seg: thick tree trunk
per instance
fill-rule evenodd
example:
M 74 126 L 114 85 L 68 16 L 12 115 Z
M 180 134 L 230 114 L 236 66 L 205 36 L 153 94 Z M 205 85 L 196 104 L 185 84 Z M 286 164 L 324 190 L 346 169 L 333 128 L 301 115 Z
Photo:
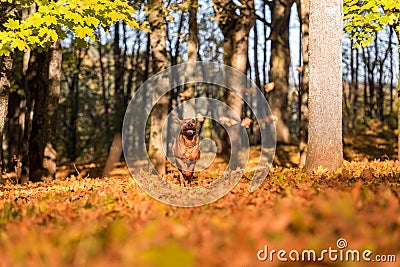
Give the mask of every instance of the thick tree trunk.
M 343 162 L 342 131 L 342 50 L 341 46 L 342 42 L 342 19 L 343 17 L 341 0 L 326 1 L 310 0 L 310 49 L 309 53 L 310 71 L 309 106 L 309 128 L 308 151 L 306 166 L 307 171 L 310 172 L 320 166 L 327 169 L 334 170 L 342 166 Z
M 152 32 L 151 33 L 150 43 L 152 52 L 152 67 L 154 74 L 168 67 L 169 63 L 167 56 L 166 45 L 166 32 L 164 23 L 164 19 L 161 13 L 164 4 L 160 1 L 154 0 L 150 0 L 148 5 L 154 7 L 154 11 L 149 15 L 149 20 Z M 151 128 L 149 148 L 149 155 L 156 170 L 160 175 L 165 174 L 166 155 L 164 153 L 162 147 L 162 127 L 166 119 L 167 119 L 169 99 L 167 95 L 164 95 L 155 105 L 151 114 Z M 156 95 L 163 93 L 161 92 L 155 92 Z
M 60 91 L 61 69 L 62 57 L 61 42 L 58 41 L 51 46 L 50 51 L 38 54 L 39 65 L 43 66 L 43 71 L 39 73 L 35 91 L 35 97 L 34 114 L 32 124 L 32 128 L 29 147 L 29 176 L 31 181 L 35 182 L 54 179 L 56 172 L 56 152 L 55 148 L 56 126 L 58 102 Z
M 290 140 L 290 136 L 288 124 L 289 115 L 288 108 L 289 71 L 290 61 L 289 38 L 289 24 L 291 9 L 294 0 L 284 0 L 282 1 L 275 1 L 271 2 L 271 38 L 271 52 L 269 77 L 270 81 L 275 83 L 275 87 L 271 92 L 269 98 L 269 103 L 271 107 L 271 110 L 276 119 L 276 138 L 277 142 L 288 144 Z

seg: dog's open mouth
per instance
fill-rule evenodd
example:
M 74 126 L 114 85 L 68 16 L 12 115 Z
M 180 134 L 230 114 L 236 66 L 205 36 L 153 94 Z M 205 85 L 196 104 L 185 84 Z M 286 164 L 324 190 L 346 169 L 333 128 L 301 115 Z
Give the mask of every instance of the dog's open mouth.
M 185 130 L 185 134 L 187 135 L 191 135 L 190 136 L 195 134 L 196 133 L 195 129 L 189 128 Z

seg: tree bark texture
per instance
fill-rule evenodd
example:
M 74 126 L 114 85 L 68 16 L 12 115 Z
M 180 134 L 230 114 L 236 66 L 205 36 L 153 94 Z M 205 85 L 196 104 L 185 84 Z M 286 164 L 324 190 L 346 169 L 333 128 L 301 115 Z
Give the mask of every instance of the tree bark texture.
M 303 65 L 302 67 L 300 92 L 299 97 L 300 104 L 299 129 L 299 142 L 300 160 L 299 165 L 304 167 L 306 160 L 307 152 L 308 130 L 308 125 L 309 115 L 308 108 L 309 86 L 309 57 L 308 53 L 309 49 L 309 20 L 310 4 L 309 0 L 298 0 L 297 4 L 299 8 L 299 15 L 301 22 L 301 41 L 302 61 Z
M 150 43 L 152 54 L 152 69 L 154 74 L 168 67 L 169 63 L 167 56 L 166 45 L 166 32 L 164 20 L 164 16 L 162 14 L 163 5 L 162 1 L 152 0 L 148 3 L 155 9 L 149 16 L 149 21 L 151 29 L 150 39 Z M 169 99 L 167 95 L 164 95 L 155 105 L 151 114 L 151 128 L 149 148 L 149 155 L 153 165 L 158 173 L 162 175 L 166 172 L 165 166 L 166 162 L 166 156 L 163 151 L 162 146 L 162 128 L 163 124 L 167 118 Z M 154 92 L 157 94 L 160 92 Z
M 309 128 L 308 151 L 306 163 L 306 169 L 309 172 L 320 166 L 327 169 L 334 170 L 342 166 L 343 162 L 342 129 L 342 36 L 343 29 L 342 24 L 343 13 L 342 12 L 342 0 L 324 1 L 310 0 L 310 47 L 309 54 L 310 72 L 309 105 Z
M 114 167 L 115 163 L 119 161 L 123 150 L 122 145 L 122 134 L 121 136 L 123 118 L 126 108 L 123 84 L 124 65 L 122 61 L 123 55 L 121 55 L 120 38 L 120 28 L 121 22 L 118 22 L 115 24 L 114 35 L 113 53 L 114 57 L 114 96 L 115 100 L 114 105 L 114 116 L 113 120 L 114 124 L 114 135 L 113 140 L 110 147 L 108 156 L 102 173 L 102 177 L 106 176 L 111 172 Z
M 271 107 L 271 110 L 276 120 L 276 138 L 277 142 L 288 144 L 290 140 L 290 136 L 288 124 L 289 115 L 288 108 L 289 71 L 290 63 L 289 36 L 289 23 L 291 10 L 294 0 L 283 0 L 281 1 L 275 1 L 271 2 L 271 34 L 270 38 L 271 42 L 271 52 L 269 78 L 270 82 L 275 82 L 275 87 L 271 92 L 269 98 L 269 103 Z
M 4 133 L 5 119 L 7 115 L 8 104 L 8 100 L 10 89 L 11 78 L 12 70 L 13 63 L 12 56 L 1 56 L 0 59 L 0 140 L 2 140 L 2 138 Z M 2 145 L 2 141 L 0 144 L 1 145 Z
M 254 6 L 254 0 L 247 1 L 239 8 L 231 1 L 224 0 L 214 1 L 214 10 L 216 14 L 216 20 L 224 36 L 224 50 L 223 63 L 236 69 L 245 74 L 247 69 L 248 51 L 248 38 L 250 30 L 255 23 Z M 238 95 L 231 90 L 228 90 L 224 97 L 224 102 L 240 117 L 242 117 L 242 113 L 243 103 L 240 95 Z M 240 146 L 241 142 L 238 130 L 231 131 L 230 142 L 226 131 L 222 131 L 221 142 L 223 153 L 230 155 L 231 147 L 231 143 Z M 234 84 L 238 82 L 228 78 L 230 83 Z M 238 122 L 238 126 L 232 126 L 238 128 L 241 122 Z M 245 88 L 244 83 L 241 87 Z M 237 161 L 233 158 L 233 162 Z M 235 157 L 236 155 L 231 155 Z
M 31 181 L 36 182 L 40 181 L 51 180 L 55 178 L 56 170 L 56 152 L 55 148 L 56 126 L 58 102 L 60 92 L 61 70 L 62 57 L 61 42 L 57 40 L 47 52 L 43 52 L 38 55 L 39 66 L 43 66 L 39 72 L 35 90 L 35 96 L 34 113 L 33 117 L 29 148 L 29 176 Z

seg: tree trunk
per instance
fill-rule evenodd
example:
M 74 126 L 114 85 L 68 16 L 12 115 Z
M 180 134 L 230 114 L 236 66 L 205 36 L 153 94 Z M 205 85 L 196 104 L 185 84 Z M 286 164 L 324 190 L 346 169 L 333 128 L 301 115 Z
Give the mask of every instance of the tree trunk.
M 257 86 L 257 87 L 261 89 L 261 84 L 259 67 L 258 50 L 258 32 L 257 23 L 255 23 L 254 26 L 254 35 L 253 42 L 254 48 L 253 46 L 254 60 L 254 64 L 255 78 L 255 82 Z M 251 75 L 251 71 L 250 69 L 250 73 Z
M 32 124 L 32 128 L 29 147 L 29 176 L 31 181 L 36 182 L 40 181 L 51 180 L 55 178 L 56 170 L 56 152 L 55 148 L 56 126 L 58 102 L 60 91 L 61 69 L 62 57 L 61 42 L 57 40 L 51 47 L 48 52 L 43 52 L 38 55 L 39 65 L 43 66 L 44 71 L 39 74 L 35 90 L 35 97 L 34 114 Z
M 102 101 L 104 112 L 105 123 L 104 124 L 106 129 L 110 129 L 109 109 L 110 110 L 109 98 L 110 94 L 110 83 L 108 78 L 107 75 L 109 72 L 106 68 L 103 58 L 105 58 L 103 51 L 103 45 L 99 43 L 98 46 L 99 61 L 100 73 L 101 88 L 102 96 Z
M 365 50 L 367 49 L 366 47 L 362 47 L 362 54 L 364 65 L 364 74 L 363 95 L 364 113 L 364 124 L 366 124 L 366 119 L 371 115 L 369 115 L 368 96 L 367 90 L 368 88 L 368 66 L 366 61 Z
M 31 63 L 31 50 L 27 50 L 22 53 L 22 66 L 18 67 L 18 71 L 22 77 L 21 81 L 18 85 L 19 89 L 16 91 L 10 93 L 8 112 L 9 116 L 8 127 L 8 140 L 9 150 L 8 148 L 9 166 L 10 170 L 16 170 L 18 180 L 21 178 L 22 166 L 24 166 L 24 170 L 27 170 L 28 165 L 28 156 L 29 138 L 24 138 L 29 135 L 29 131 L 28 127 L 30 118 L 27 115 L 32 108 L 32 104 L 30 100 L 30 95 L 29 86 L 32 77 L 32 73 L 28 73 L 29 66 Z M 22 20 L 26 20 L 29 15 L 36 12 L 36 4 L 31 4 L 29 9 L 24 8 L 21 12 L 21 16 Z M 26 181 L 29 177 L 24 177 Z M 35 68 L 34 73 L 38 72 Z
M 393 109 L 394 99 L 393 95 L 394 87 L 395 76 L 394 74 L 395 58 L 393 54 L 393 47 L 391 46 L 389 47 L 390 51 L 390 70 L 389 70 L 391 74 L 390 85 L 390 106 L 389 115 L 393 114 Z M 390 31 L 392 32 L 395 30 L 391 27 L 390 26 Z
M 150 62 L 151 56 L 151 46 L 150 44 L 151 40 L 151 36 L 148 32 L 146 38 L 146 48 L 144 56 L 144 70 L 143 75 L 141 78 L 141 83 L 144 83 L 149 77 L 150 70 L 151 66 Z M 139 142 L 141 141 L 137 140 L 137 146 L 138 144 L 137 150 L 137 154 L 139 158 L 143 158 L 147 151 L 146 152 L 147 147 L 143 146 L 144 142 Z M 141 110 L 144 110 L 147 104 L 148 99 L 148 95 L 146 91 L 147 90 L 142 90 L 140 96 L 142 100 L 140 103 L 141 107 Z M 135 137 L 139 139 L 139 136 L 142 136 L 142 133 L 138 132 L 144 130 L 137 127 L 136 126 L 134 130 L 135 134 L 134 133 Z M 145 124 L 144 120 L 147 118 L 144 116 L 138 116 L 138 125 L 145 125 Z
M 374 97 L 375 91 L 375 71 L 376 65 L 375 65 L 371 56 L 371 51 L 370 47 L 366 47 L 363 51 L 364 65 L 365 63 L 366 69 L 365 79 L 366 83 L 365 84 L 368 89 L 369 92 L 367 100 L 366 107 L 368 107 L 367 111 L 367 115 L 370 119 L 375 117 L 375 95 Z
M 169 63 L 167 56 L 166 45 L 166 34 L 164 20 L 162 13 L 163 3 L 155 0 L 150 0 L 148 4 L 154 8 L 154 10 L 149 16 L 149 21 L 152 32 L 151 33 L 150 43 L 152 52 L 152 69 L 154 73 L 156 73 L 168 67 Z M 149 155 L 156 170 L 160 175 L 165 174 L 166 170 L 165 168 L 166 160 L 162 147 L 162 128 L 163 124 L 167 118 L 168 112 L 168 107 L 169 99 L 167 95 L 164 95 L 155 105 L 151 114 L 151 128 L 149 148 Z M 163 93 L 155 91 L 156 96 Z
M 308 53 L 309 47 L 309 17 L 310 5 L 309 0 L 301 0 L 297 2 L 299 9 L 299 15 L 301 22 L 301 36 L 302 64 L 303 62 L 300 85 L 300 89 L 301 88 L 299 97 L 300 105 L 300 114 L 299 119 L 300 123 L 299 132 L 299 144 L 300 160 L 299 165 L 304 166 L 306 162 L 307 153 L 308 131 L 309 112 L 308 109 L 309 85 L 309 57 Z
M 342 131 L 342 47 L 341 49 L 343 27 L 342 22 L 343 17 L 341 0 L 324 1 L 310 0 L 310 48 L 309 52 L 310 72 L 309 105 L 309 129 L 308 152 L 306 163 L 306 168 L 309 173 L 319 166 L 327 169 L 334 170 L 342 166 L 343 162 Z
M 112 143 L 110 147 L 109 153 L 103 170 L 102 177 L 107 176 L 114 167 L 115 163 L 119 161 L 121 157 L 122 151 L 122 133 L 121 135 L 122 128 L 123 118 L 126 108 L 125 98 L 124 93 L 123 82 L 124 64 L 122 63 L 123 57 L 121 55 L 120 40 L 120 22 L 115 23 L 113 51 L 114 57 L 114 95 L 115 99 L 114 104 L 114 116 L 113 120 L 114 124 L 114 135 Z
M 359 71 L 359 50 L 357 47 L 355 50 L 355 73 L 351 75 L 354 75 L 354 82 L 353 87 L 354 91 L 353 102 L 352 106 L 353 106 L 352 118 L 353 122 L 352 123 L 352 127 L 355 127 L 357 123 L 358 110 L 359 106 L 358 102 L 359 94 L 359 79 L 358 75 Z
M 268 73 L 269 75 L 269 71 L 268 67 L 269 65 L 267 61 L 267 56 L 269 37 L 268 28 L 269 26 L 265 22 L 263 26 L 264 42 L 263 61 L 263 83 L 265 86 L 268 82 L 269 80 Z M 263 18 L 266 22 L 267 20 L 267 13 L 266 6 L 265 2 L 262 6 L 263 16 Z M 265 96 L 266 94 L 266 90 L 263 90 L 264 94 Z
M 68 129 L 69 127 L 69 134 L 68 132 L 69 137 L 67 141 L 69 145 L 68 151 L 69 157 L 71 162 L 73 162 L 77 159 L 78 155 L 78 139 L 79 141 L 78 134 L 78 119 L 80 99 L 80 90 L 79 75 L 81 71 L 81 66 L 84 58 L 87 52 L 87 49 L 80 49 L 76 48 L 76 52 L 74 52 L 74 56 L 75 70 L 73 74 L 72 82 L 70 85 L 70 93 L 69 91 L 71 102 L 71 111 L 69 124 Z
M 224 64 L 232 67 L 246 74 L 248 51 L 248 39 L 249 33 L 255 22 L 254 11 L 254 0 L 247 1 L 240 8 L 236 6 L 229 1 L 224 0 L 214 1 L 214 8 L 219 26 L 224 36 L 224 55 L 223 60 Z M 239 131 L 239 127 L 241 122 L 237 122 L 237 126 L 231 126 L 238 128 L 231 131 L 230 141 L 226 131 L 222 131 L 221 142 L 222 148 L 222 152 L 227 155 L 231 155 L 231 143 L 240 146 L 241 142 Z M 228 90 L 224 96 L 224 102 L 236 113 L 238 117 L 242 117 L 242 108 L 243 104 L 240 94 L 239 96 L 231 90 Z M 238 162 L 237 163 L 236 155 L 232 155 L 231 161 L 233 164 L 230 168 L 235 168 Z M 228 81 L 233 84 L 238 83 L 230 78 Z M 240 87 L 245 88 L 245 83 Z M 240 15 L 237 14 L 238 8 Z
M 190 2 L 191 6 L 189 10 L 189 23 L 188 46 L 187 50 L 188 56 L 188 63 L 192 63 L 196 62 L 197 58 L 198 44 L 198 35 L 197 14 L 197 10 L 198 0 L 191 0 Z M 185 105 L 182 116 L 185 118 L 194 117 L 196 116 L 195 111 L 195 102 L 190 102 L 191 104 Z M 194 97 L 195 93 L 196 83 L 185 84 L 185 92 Z M 188 69 L 188 74 L 189 72 L 191 76 L 195 76 L 194 69 Z
M 398 85 L 397 92 L 397 115 L 398 121 L 397 119 L 398 127 L 398 161 L 400 161 L 400 70 L 398 74 L 397 85 Z M 400 58 L 400 23 L 398 23 L 392 26 L 392 27 L 395 32 L 397 36 L 398 44 L 398 53 Z
M 198 42 L 198 33 L 197 16 L 197 12 L 198 0 L 191 0 L 191 7 L 189 10 L 189 27 L 188 48 L 188 62 L 194 62 L 197 60 Z
M 8 103 L 8 99 L 10 90 L 10 86 L 12 71 L 13 61 L 12 56 L 0 56 L 0 139 L 1 141 L 4 133 L 5 119 L 7 115 Z M 2 141 L 0 144 L 2 147 Z M 5 170 L 0 170 L 1 172 Z M 0 147 L 1 150 L 3 148 L 1 147 Z
M 22 99 L 21 93 L 15 91 L 10 93 L 9 97 L 8 106 L 8 168 L 13 171 L 17 158 L 22 159 L 20 150 L 22 141 L 21 139 L 23 132 L 23 126 L 24 126 L 23 122 L 21 123 L 20 119 L 23 114 L 21 107 Z
M 277 142 L 288 144 L 290 136 L 288 124 L 289 115 L 288 108 L 289 71 L 290 63 L 289 36 L 289 24 L 291 9 L 294 0 L 284 0 L 280 1 L 275 1 L 271 2 L 271 38 L 271 52 L 269 77 L 270 81 L 275 83 L 274 90 L 271 91 L 269 98 L 269 103 L 271 107 L 271 110 L 276 119 L 276 138 Z
M 10 90 L 11 81 L 13 64 L 13 52 L 8 56 L 0 56 L 0 140 L 3 139 L 5 122 L 7 114 L 8 108 L 8 102 Z M 2 3 L 2 7 L 0 10 L 0 30 L 3 31 L 4 29 L 4 24 L 7 20 L 16 10 L 15 5 L 8 3 Z M 0 145 L 1 153 L 3 148 L 2 143 L 4 142 L 0 141 Z M 0 169 L 1 174 L 4 170 Z
M 385 68 L 384 66 L 386 62 L 389 55 L 390 49 L 392 45 L 392 36 L 393 32 L 391 31 L 390 30 L 388 40 L 389 38 L 387 50 L 385 50 L 384 57 L 379 60 L 378 59 L 379 64 L 379 68 L 378 87 L 378 97 L 377 101 L 378 113 L 380 119 L 383 124 L 385 120 L 385 112 L 384 108 L 385 98 L 385 93 L 384 89 L 385 83 L 384 85 Z M 378 58 L 379 54 L 378 50 L 376 56 Z M 378 37 L 378 33 L 377 32 L 376 38 Z

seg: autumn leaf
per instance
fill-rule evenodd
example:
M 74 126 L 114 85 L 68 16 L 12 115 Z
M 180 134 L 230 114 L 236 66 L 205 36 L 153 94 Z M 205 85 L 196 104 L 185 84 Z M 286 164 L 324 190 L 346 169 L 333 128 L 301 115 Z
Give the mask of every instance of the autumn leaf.
M 21 51 L 25 50 L 26 48 L 26 44 L 23 40 L 19 39 L 15 39 L 11 44 L 12 46 L 17 48 Z
M 4 26 L 12 30 L 14 30 L 18 29 L 20 24 L 19 21 L 12 19 L 8 19 L 6 23 L 4 23 Z
M 82 39 L 87 37 L 88 36 L 93 36 L 93 30 L 87 27 L 76 26 L 78 27 L 74 27 L 73 29 L 77 36 L 77 37 L 82 38 Z

